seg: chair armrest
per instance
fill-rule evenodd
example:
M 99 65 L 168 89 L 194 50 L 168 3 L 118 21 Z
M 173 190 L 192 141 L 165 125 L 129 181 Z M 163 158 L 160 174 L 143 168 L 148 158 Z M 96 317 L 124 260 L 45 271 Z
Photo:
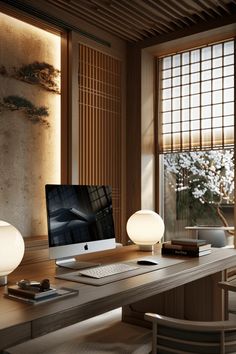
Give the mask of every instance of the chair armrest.
M 160 325 L 178 329 L 197 331 L 212 332 L 216 331 L 217 332 L 223 330 L 235 330 L 236 328 L 236 322 L 231 320 L 219 321 L 192 321 L 172 318 L 152 313 L 145 313 L 145 314 L 144 318 L 149 321 L 156 325 L 160 324 Z

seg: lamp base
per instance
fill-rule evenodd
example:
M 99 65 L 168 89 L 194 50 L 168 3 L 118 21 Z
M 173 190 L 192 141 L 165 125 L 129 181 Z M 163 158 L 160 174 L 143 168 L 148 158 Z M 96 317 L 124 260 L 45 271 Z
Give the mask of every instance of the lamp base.
M 153 251 L 153 245 L 139 245 L 140 252 L 141 251 L 150 251 L 148 252 Z
M 7 276 L 0 276 L 0 286 L 3 286 L 7 284 Z

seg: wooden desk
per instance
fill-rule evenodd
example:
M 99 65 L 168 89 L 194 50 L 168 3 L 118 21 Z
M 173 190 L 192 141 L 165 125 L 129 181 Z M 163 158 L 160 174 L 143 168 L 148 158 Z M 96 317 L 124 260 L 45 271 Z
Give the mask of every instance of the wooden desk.
M 224 270 L 236 265 L 236 249 L 214 249 L 212 254 L 198 258 L 184 258 L 184 262 L 148 273 L 98 287 L 55 279 L 56 269 L 54 261 L 47 261 L 18 267 L 16 271 L 9 276 L 9 285 L 23 278 L 39 280 L 46 277 L 56 286 L 67 286 L 79 290 L 78 296 L 44 304 L 34 305 L 13 301 L 2 296 L 4 289 L 0 288 L 0 350 L 38 336 L 122 306 L 124 310 L 124 319 L 133 322 L 136 317 L 139 322 L 142 318 L 142 312 L 151 309 L 156 310 L 156 304 L 162 305 L 158 300 L 160 295 L 164 303 L 160 308 L 160 313 L 165 313 L 193 319 L 200 317 L 204 319 L 220 319 L 224 314 L 222 292 L 217 285 L 218 281 L 224 280 Z M 149 252 L 140 252 L 135 245 L 113 250 L 80 257 L 81 260 L 89 260 L 100 261 L 106 263 L 138 258 L 149 255 Z M 160 253 L 160 248 L 157 246 L 156 253 Z M 132 318 L 133 312 L 139 315 Z

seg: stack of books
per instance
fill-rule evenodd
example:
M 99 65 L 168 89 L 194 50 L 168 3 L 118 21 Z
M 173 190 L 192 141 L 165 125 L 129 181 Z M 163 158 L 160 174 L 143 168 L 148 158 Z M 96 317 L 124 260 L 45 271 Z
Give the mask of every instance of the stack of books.
M 211 253 L 211 244 L 207 243 L 205 240 L 181 238 L 182 239 L 173 239 L 169 242 L 166 242 L 162 244 L 162 255 L 175 255 L 182 256 L 197 257 L 205 255 Z
M 28 290 L 22 289 L 17 286 L 19 285 L 15 285 L 11 286 L 8 286 L 7 291 L 5 294 L 6 297 L 16 300 L 20 300 L 26 302 L 35 303 L 33 304 L 49 301 L 66 296 L 71 295 L 77 295 L 78 291 L 73 289 L 65 288 L 61 288 L 57 289 L 55 288 L 51 288 L 45 291 L 38 291 L 38 289 L 32 287 L 32 289 Z

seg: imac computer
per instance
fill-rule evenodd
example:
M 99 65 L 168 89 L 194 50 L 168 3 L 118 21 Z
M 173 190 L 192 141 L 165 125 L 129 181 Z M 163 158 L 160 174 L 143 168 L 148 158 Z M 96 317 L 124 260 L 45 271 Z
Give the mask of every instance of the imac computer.
M 46 192 L 46 199 L 48 230 L 49 252 L 50 259 L 55 259 L 57 265 L 69 268 L 76 269 L 85 268 L 94 264 L 90 265 L 84 262 L 76 262 L 75 256 L 93 252 L 116 248 L 112 206 L 111 188 L 107 186 L 68 185 L 53 185 L 49 184 L 45 186 Z

